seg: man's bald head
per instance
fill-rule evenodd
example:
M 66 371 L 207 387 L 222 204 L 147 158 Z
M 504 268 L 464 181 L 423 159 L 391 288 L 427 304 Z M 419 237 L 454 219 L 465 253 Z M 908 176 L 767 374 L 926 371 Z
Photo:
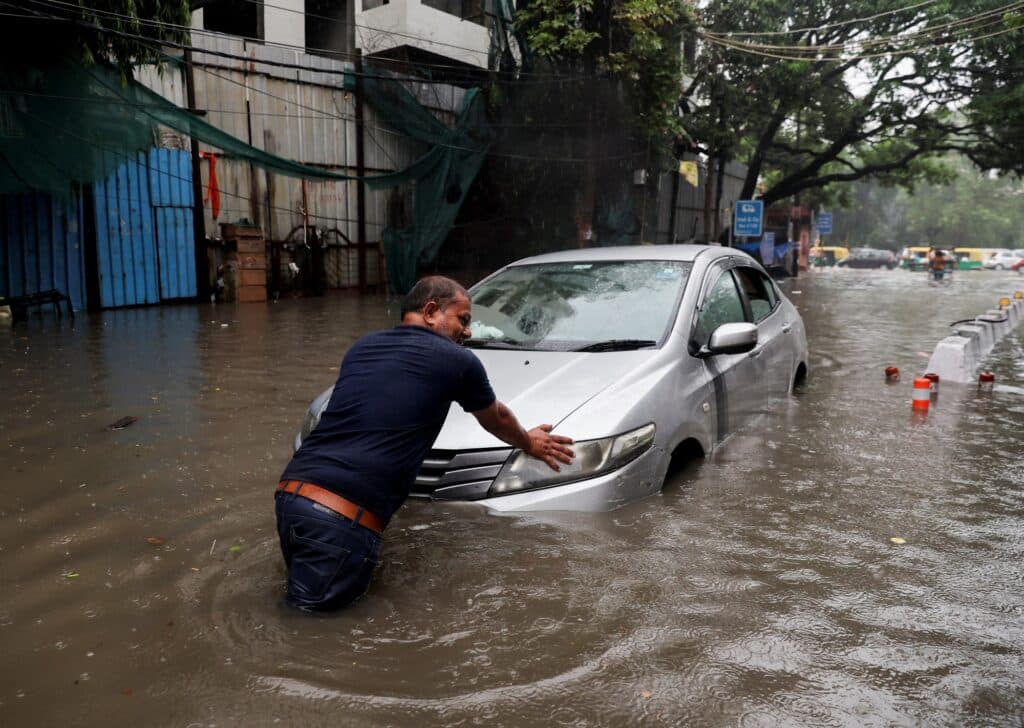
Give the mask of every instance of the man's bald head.
M 402 303 L 401 314 L 403 320 L 408 313 L 422 313 L 426 304 L 432 301 L 437 304 L 438 308 L 443 309 L 450 303 L 460 296 L 468 299 L 469 295 L 465 288 L 452 279 L 442 276 L 428 276 L 419 280 L 404 298 Z

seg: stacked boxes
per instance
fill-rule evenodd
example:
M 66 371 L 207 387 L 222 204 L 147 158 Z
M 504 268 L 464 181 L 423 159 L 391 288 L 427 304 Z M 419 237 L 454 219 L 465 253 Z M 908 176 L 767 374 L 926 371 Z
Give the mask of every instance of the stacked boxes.
M 236 298 L 238 302 L 258 302 L 267 300 L 267 264 L 265 242 L 260 227 L 235 224 L 222 224 L 222 236 L 228 247 L 226 267 L 237 269 Z

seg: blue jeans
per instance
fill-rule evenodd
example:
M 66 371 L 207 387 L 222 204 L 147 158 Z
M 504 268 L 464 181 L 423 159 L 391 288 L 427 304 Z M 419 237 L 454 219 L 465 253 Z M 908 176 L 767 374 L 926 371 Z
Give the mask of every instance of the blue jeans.
M 330 610 L 346 606 L 360 597 L 367 591 L 375 567 L 379 564 L 381 539 L 378 534 L 302 496 L 278 492 L 275 497 L 277 524 L 281 547 L 288 572 L 287 604 L 308 611 Z

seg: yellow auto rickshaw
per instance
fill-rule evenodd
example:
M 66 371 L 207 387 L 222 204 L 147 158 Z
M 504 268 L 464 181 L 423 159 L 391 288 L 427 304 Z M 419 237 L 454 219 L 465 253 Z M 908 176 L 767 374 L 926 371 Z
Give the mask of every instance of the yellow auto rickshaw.
M 928 256 L 931 249 L 929 246 L 909 246 L 902 249 L 899 254 L 899 267 L 913 271 L 920 269 L 924 269 L 928 267 Z
M 981 269 L 983 261 L 989 253 L 988 249 L 979 248 L 955 247 L 953 250 L 953 255 L 956 261 L 957 268 L 963 270 Z
M 833 266 L 848 256 L 849 252 L 849 248 L 838 246 L 815 246 L 809 249 L 808 261 L 811 267 L 828 267 Z

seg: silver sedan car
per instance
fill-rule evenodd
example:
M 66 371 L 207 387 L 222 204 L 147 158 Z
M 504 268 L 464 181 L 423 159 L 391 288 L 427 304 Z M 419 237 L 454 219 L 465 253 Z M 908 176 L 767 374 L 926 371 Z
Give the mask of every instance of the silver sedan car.
M 416 480 L 412 495 L 439 500 L 473 501 L 495 511 L 608 510 L 659 491 L 671 467 L 686 458 L 708 454 L 792 391 L 807 375 L 807 344 L 802 318 L 761 266 L 746 254 L 729 248 L 681 245 L 615 247 L 564 251 L 520 260 L 499 270 L 470 289 L 474 316 L 470 346 L 484 364 L 498 398 L 507 403 L 523 424 L 555 423 L 555 432 L 574 437 L 576 459 L 558 472 L 499 441 L 479 426 L 474 417 L 454 405 Z M 325 391 L 311 404 L 295 447 L 315 426 L 332 390 Z

